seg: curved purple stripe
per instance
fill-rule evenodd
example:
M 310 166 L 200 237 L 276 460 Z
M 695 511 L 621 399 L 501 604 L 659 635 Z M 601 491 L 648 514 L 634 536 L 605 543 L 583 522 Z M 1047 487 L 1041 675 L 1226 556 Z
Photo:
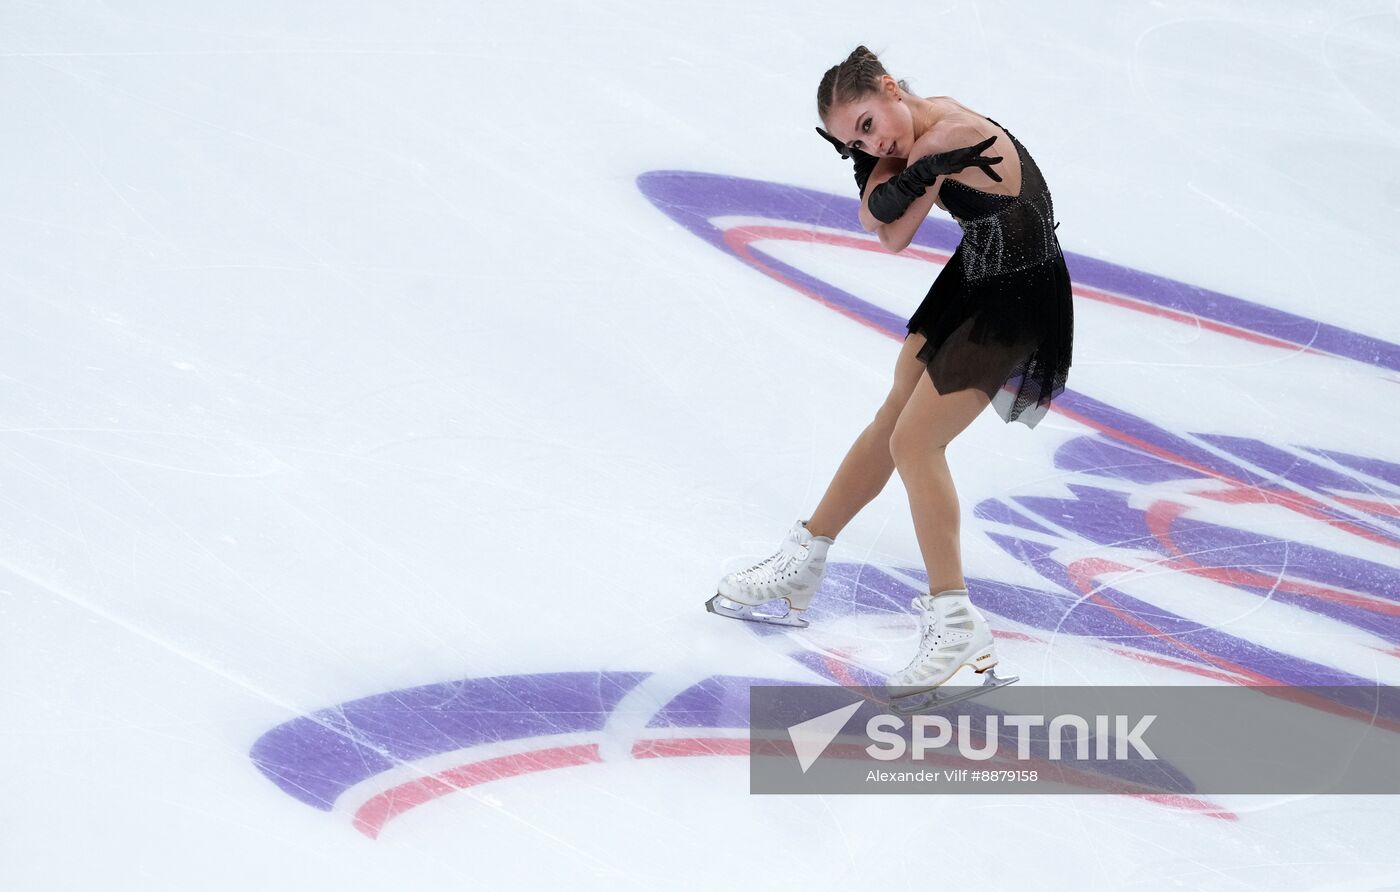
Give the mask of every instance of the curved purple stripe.
M 1088 286 L 1114 291 L 1163 307 L 1231 325 L 1291 343 L 1400 372 L 1400 345 L 1193 285 L 1131 269 L 1091 257 L 1064 252 L 1073 279 Z M 637 187 L 663 212 L 721 250 L 729 251 L 721 231 L 710 222 L 711 217 L 727 215 L 754 215 L 860 233 L 857 199 L 795 186 L 728 176 L 676 170 L 657 170 L 640 175 Z M 900 336 L 904 319 L 771 258 L 768 263 L 819 295 L 858 314 L 869 323 Z M 919 229 L 912 243 L 941 250 L 952 250 L 961 236 L 959 228 L 950 221 L 929 218 Z
M 406 761 L 476 745 L 561 733 L 600 730 L 621 698 L 651 673 L 594 671 L 476 678 L 384 693 L 342 704 L 281 724 L 258 739 L 250 752 L 255 765 L 284 792 L 312 806 L 329 811 L 340 794 L 353 785 Z

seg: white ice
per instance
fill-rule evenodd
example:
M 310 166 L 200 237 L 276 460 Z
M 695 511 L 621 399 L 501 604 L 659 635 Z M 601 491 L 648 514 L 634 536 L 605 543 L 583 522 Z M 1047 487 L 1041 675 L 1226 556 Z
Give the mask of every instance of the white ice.
M 788 655 L 701 608 L 720 574 L 771 552 L 794 519 L 807 516 L 888 389 L 898 342 L 814 302 L 673 223 L 637 186 L 647 171 L 698 171 L 851 197 L 851 172 L 812 132 L 819 76 L 862 42 L 921 95 L 948 95 L 1008 126 L 1031 150 L 1052 187 L 1066 252 L 1188 283 L 1394 344 L 1400 341 L 1400 9 L 1394 2 L 798 3 L 177 3 L 170 0 L 13 1 L 0 6 L 0 266 L 6 322 L 0 331 L 0 887 L 17 890 L 901 888 L 1387 889 L 1400 884 L 1398 800 L 1363 796 L 1220 796 L 1228 822 L 1115 796 L 752 796 L 744 757 L 630 758 L 656 703 L 710 675 L 804 678 Z M 562 672 L 650 672 L 601 737 L 602 762 L 480 783 L 405 811 L 372 839 L 353 825 L 354 810 L 389 788 L 511 750 L 510 742 L 398 764 L 319 811 L 274 786 L 249 757 L 256 740 L 283 723 L 364 697 L 470 679 Z M 1369 363 L 1265 345 L 1080 299 L 1070 388 L 1180 435 L 1219 434 L 1397 461 L 1396 373 Z M 1056 448 L 1091 430 L 1054 412 L 1034 432 L 986 413 L 951 447 L 968 576 L 1042 587 L 1046 581 L 997 546 L 975 504 L 1026 497 L 1064 498 L 1083 475 L 1056 467 Z M 1400 650 L 1371 633 L 1163 565 L 1123 584 L 1138 598 L 1274 650 L 1386 684 L 1400 682 Z M 1209 680 L 1127 657 L 1092 639 L 1046 635 L 1004 642 L 1024 681 L 1049 684 L 1190 684 Z M 905 257 L 780 241 L 769 254 L 902 316 L 916 307 L 937 268 Z M 1225 505 L 1182 492 L 1195 515 L 1400 569 L 1395 549 L 1266 505 Z M 899 477 L 838 538 L 832 561 L 907 568 L 920 559 Z M 1152 555 L 1083 541 L 1073 556 L 1149 562 Z M 1100 481 L 1140 501 L 1172 488 Z M 561 726 L 537 745 L 596 743 Z M 1383 481 L 1360 474 L 1382 504 L 1400 504 Z M 891 655 L 912 642 L 913 618 L 892 635 Z M 798 646 L 829 647 L 836 625 Z

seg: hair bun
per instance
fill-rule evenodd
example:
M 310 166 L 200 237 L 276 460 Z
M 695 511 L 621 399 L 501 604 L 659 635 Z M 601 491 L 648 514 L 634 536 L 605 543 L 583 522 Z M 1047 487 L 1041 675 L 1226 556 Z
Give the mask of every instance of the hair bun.
M 857 46 L 841 64 L 831 67 L 823 76 L 818 88 L 817 103 L 819 116 L 824 123 L 834 104 L 850 102 L 881 89 L 881 80 L 887 73 L 877 56 L 863 44 Z M 904 81 L 898 81 L 900 88 L 907 89 Z

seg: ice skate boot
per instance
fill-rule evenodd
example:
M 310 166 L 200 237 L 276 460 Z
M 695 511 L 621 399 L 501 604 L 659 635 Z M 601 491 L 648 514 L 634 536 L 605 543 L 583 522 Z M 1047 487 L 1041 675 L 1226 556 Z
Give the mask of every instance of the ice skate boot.
M 887 689 L 892 709 L 901 714 L 926 711 L 978 695 L 1019 680 L 1016 676 L 998 677 L 992 669 L 999 663 L 994 640 L 984 616 L 971 602 L 966 589 L 944 591 L 937 595 L 921 594 L 913 599 L 912 606 L 920 612 L 922 632 L 918 651 L 908 666 L 888 678 Z M 937 688 L 946 682 L 964 665 L 971 665 L 983 678 L 981 686 L 961 687 L 940 693 Z
M 814 537 L 806 527 L 806 521 L 799 519 L 789 531 L 778 552 L 753 567 L 725 575 L 719 582 L 716 595 L 706 602 L 706 610 L 730 618 L 795 627 L 806 627 L 809 623 L 798 615 L 807 608 L 819 588 L 825 572 L 827 551 L 834 541 L 829 537 Z

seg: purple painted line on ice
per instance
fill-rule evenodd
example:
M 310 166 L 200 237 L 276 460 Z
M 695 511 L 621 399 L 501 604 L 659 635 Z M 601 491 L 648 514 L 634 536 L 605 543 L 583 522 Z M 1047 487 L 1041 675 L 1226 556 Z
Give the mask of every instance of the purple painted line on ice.
M 396 766 L 434 754 L 485 744 L 555 734 L 600 730 L 621 698 L 650 673 L 595 671 L 467 679 L 374 695 L 284 723 L 261 736 L 250 753 L 255 764 L 270 780 L 290 795 L 317 808 L 330 810 L 338 796 L 352 785 Z
M 1330 458 L 1338 463 L 1400 487 L 1400 464 L 1369 457 L 1359 456 L 1341 452 L 1310 449 L 1315 454 Z M 1364 487 L 1358 490 L 1364 492 Z
M 1400 345 L 1200 287 L 1066 251 L 1065 258 L 1073 279 L 1089 286 L 1122 293 L 1165 308 L 1224 323 L 1280 340 L 1395 371 L 1400 371 Z M 747 215 L 848 231 L 865 235 L 858 225 L 858 202 L 852 198 L 772 182 L 685 171 L 652 171 L 638 177 L 638 187 L 661 211 L 719 249 L 732 253 L 711 217 Z M 884 309 L 769 257 L 767 264 L 877 326 L 902 337 L 904 320 Z M 953 222 L 930 218 L 921 225 L 912 243 L 941 250 L 953 250 L 962 233 Z

